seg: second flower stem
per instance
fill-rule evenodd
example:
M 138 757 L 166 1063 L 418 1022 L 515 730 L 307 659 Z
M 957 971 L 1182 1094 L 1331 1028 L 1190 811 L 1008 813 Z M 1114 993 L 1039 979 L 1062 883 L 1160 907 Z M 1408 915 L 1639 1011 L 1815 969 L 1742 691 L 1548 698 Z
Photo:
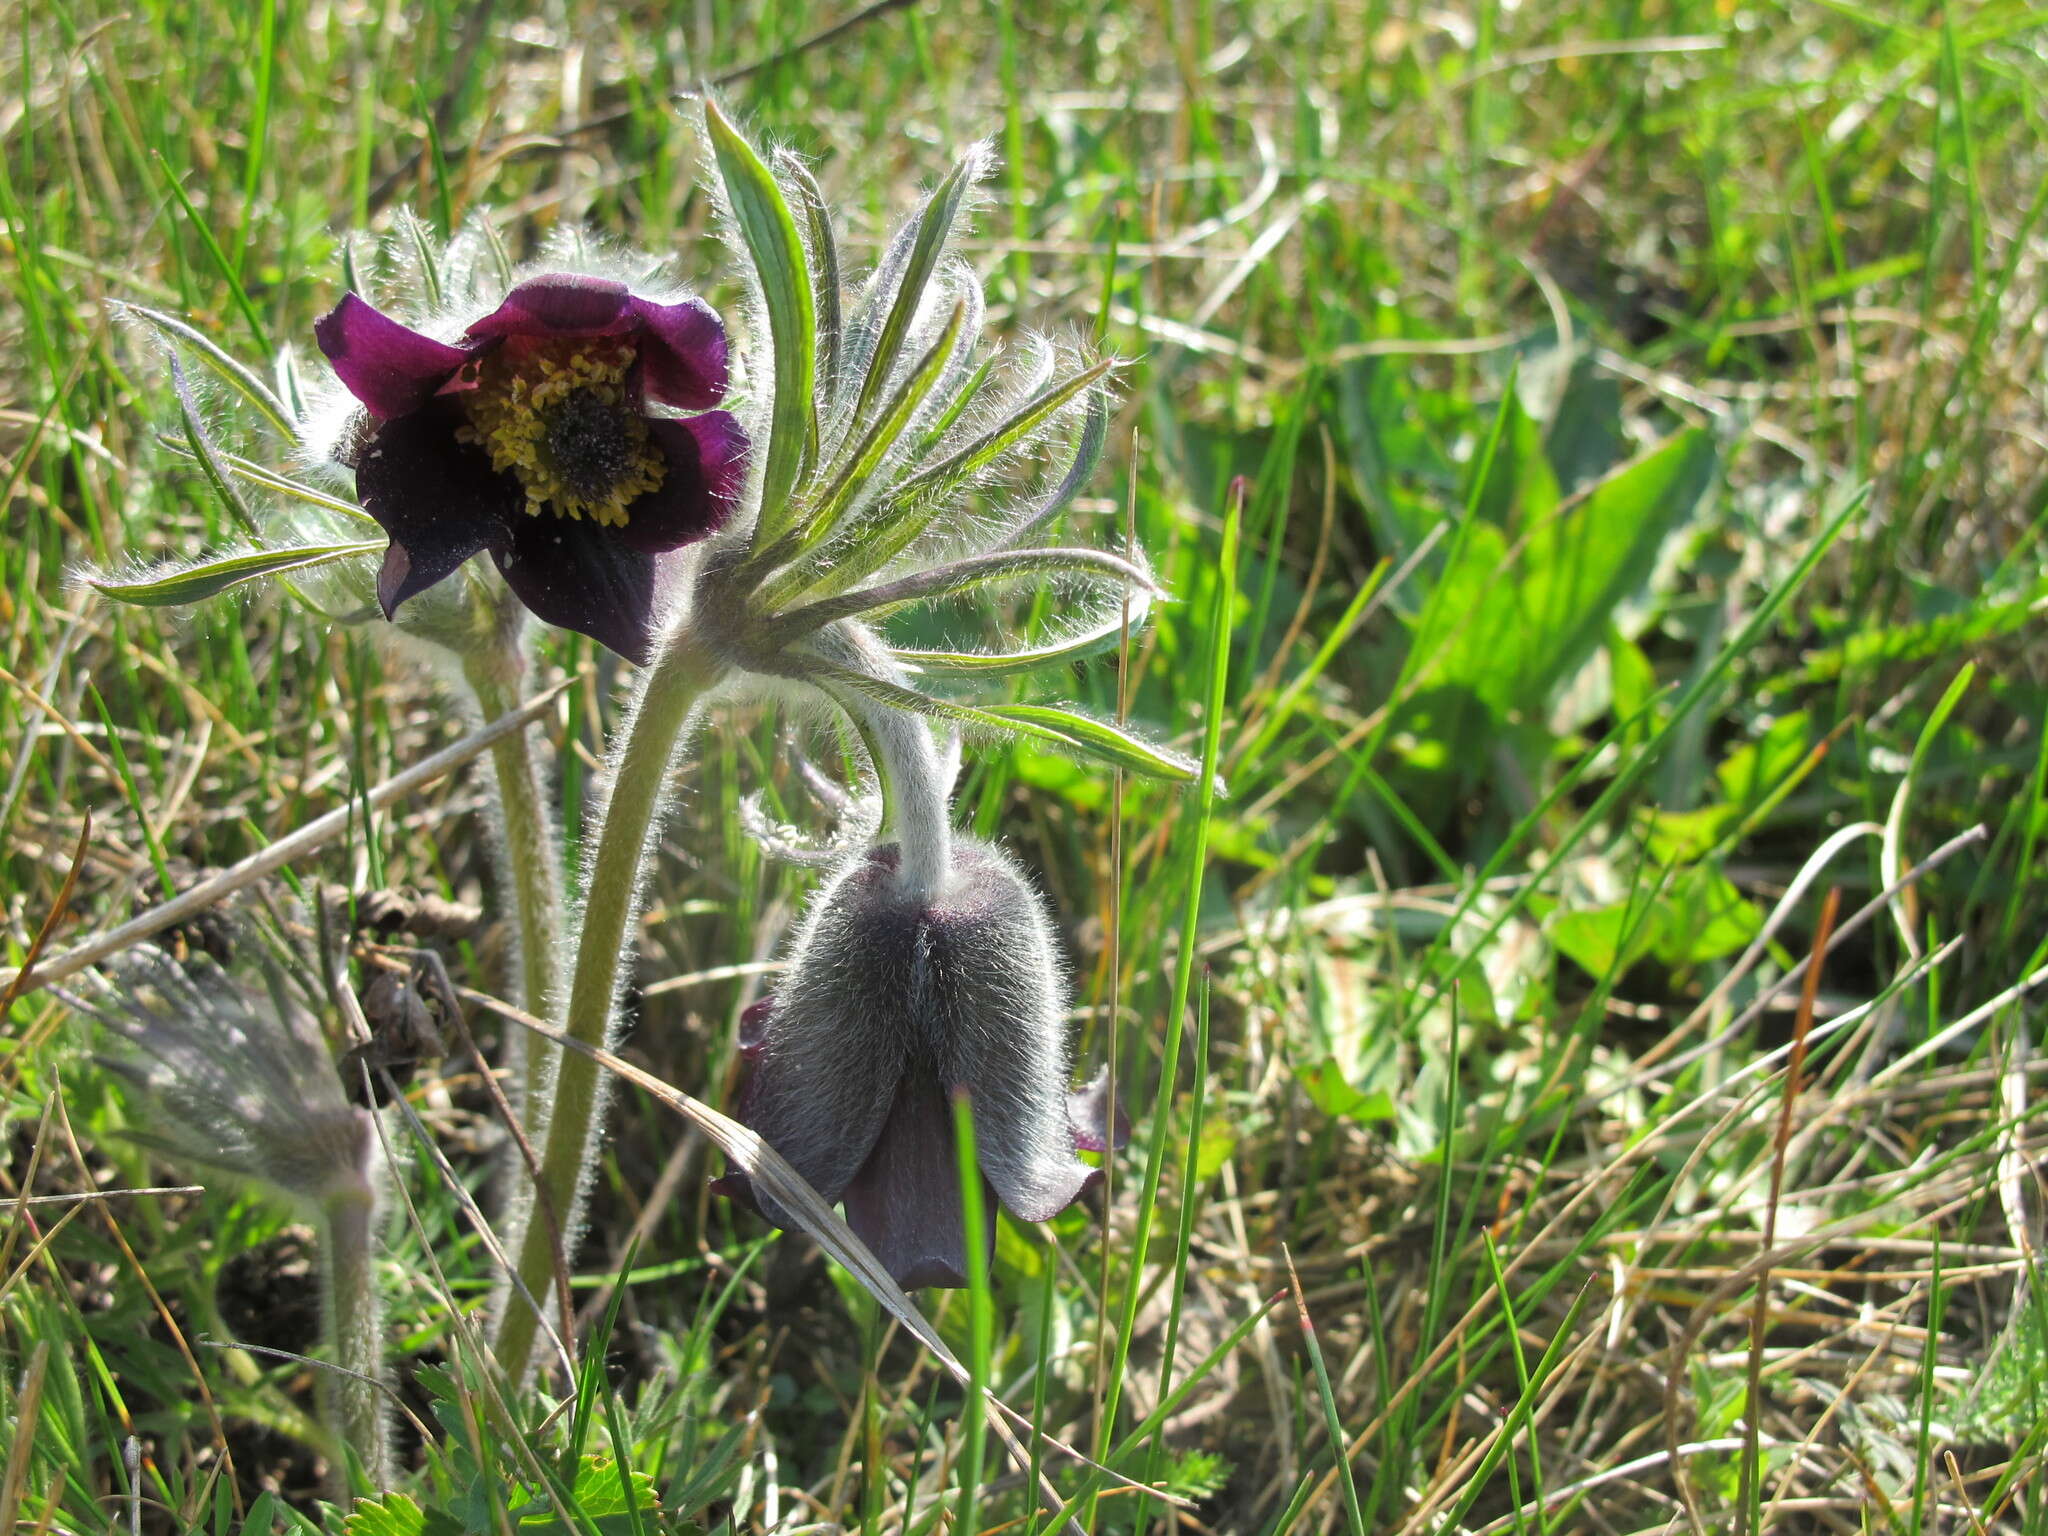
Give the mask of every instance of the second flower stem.
M 558 1021 L 570 1038 L 594 1046 L 606 1046 L 643 883 L 643 867 L 682 738 L 701 697 L 718 676 L 719 667 L 687 628 L 672 637 L 654 665 L 621 733 L 585 888 L 565 1016 Z M 515 1290 L 506 1303 L 495 1345 L 498 1363 L 511 1380 L 521 1381 L 529 1368 L 541 1318 L 526 1299 L 552 1296 L 556 1231 L 573 1242 L 593 1169 L 602 1092 L 599 1067 L 585 1055 L 567 1052 L 557 1066 L 548 1110 L 537 1207 L 520 1236 L 515 1264 L 526 1295 Z
M 500 811 L 505 870 L 517 922 L 520 977 L 519 1006 L 540 1014 L 554 1005 L 558 988 L 559 928 L 562 910 L 558 852 L 543 779 L 529 728 L 503 738 L 491 748 Z M 545 1131 L 535 1113 L 545 1113 L 558 1049 L 515 1029 L 507 1043 L 506 1066 L 529 1136 L 538 1137 Z M 500 717 L 520 704 L 516 687 L 505 684 L 489 661 L 472 661 L 464 671 L 486 723 Z

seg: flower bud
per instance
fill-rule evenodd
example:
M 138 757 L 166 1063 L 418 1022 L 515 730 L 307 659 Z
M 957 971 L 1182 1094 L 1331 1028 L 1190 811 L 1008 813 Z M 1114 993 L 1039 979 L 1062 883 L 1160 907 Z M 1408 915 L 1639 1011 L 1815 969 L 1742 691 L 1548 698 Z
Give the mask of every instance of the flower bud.
M 349 1103 L 318 1022 L 274 987 L 270 997 L 251 995 L 210 962 L 189 973 L 166 956 L 145 950 L 122 966 L 119 1007 L 98 1015 L 128 1046 L 106 1063 L 143 1090 L 152 1118 L 129 1132 L 132 1138 L 174 1157 L 266 1185 L 315 1211 L 341 1198 L 375 1199 L 380 1146 L 370 1113 Z
M 956 836 L 939 888 L 921 897 L 899 877 L 900 854 L 895 844 L 869 848 L 842 867 L 818 895 L 801 929 L 782 984 L 769 1005 L 750 1010 L 741 1035 L 748 1069 L 736 1112 L 829 1201 L 844 1200 L 847 1221 L 903 1286 L 966 1284 L 967 1265 L 951 1096 L 964 1093 L 971 1108 L 984 1191 L 1021 1221 L 1045 1221 L 1066 1207 L 1099 1176 L 1073 1154 L 1090 1133 L 1078 1132 L 1070 1107 L 1064 1019 L 1065 977 L 1043 904 L 1016 865 L 992 845 Z M 777 1225 L 793 1225 L 779 1207 L 735 1175 L 722 1188 L 752 1201 Z

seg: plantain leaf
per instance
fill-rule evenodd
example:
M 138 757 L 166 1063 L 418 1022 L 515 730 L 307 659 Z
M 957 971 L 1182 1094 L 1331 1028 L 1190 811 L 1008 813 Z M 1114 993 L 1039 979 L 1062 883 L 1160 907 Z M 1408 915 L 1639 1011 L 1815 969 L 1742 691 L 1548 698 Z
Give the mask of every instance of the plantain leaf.
M 705 102 L 705 114 L 714 154 L 734 218 L 757 273 L 769 321 L 773 356 L 774 390 L 770 437 L 766 449 L 757 548 L 765 548 L 781 535 L 794 516 L 793 493 L 816 451 L 815 382 L 817 335 L 811 274 L 794 218 L 777 182 L 759 156 L 712 101 Z
M 136 581 L 115 581 L 97 577 L 89 578 L 90 584 L 106 596 L 128 604 L 150 607 L 170 607 L 196 604 L 254 579 L 383 550 L 384 540 L 283 548 L 216 557 L 153 579 Z

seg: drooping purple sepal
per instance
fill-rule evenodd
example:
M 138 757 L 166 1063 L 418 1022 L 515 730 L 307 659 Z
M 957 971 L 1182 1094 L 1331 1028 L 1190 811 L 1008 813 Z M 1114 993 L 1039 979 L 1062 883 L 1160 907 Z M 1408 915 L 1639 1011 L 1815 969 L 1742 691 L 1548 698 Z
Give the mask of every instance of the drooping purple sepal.
M 707 303 L 696 297 L 671 305 L 634 297 L 631 309 L 645 328 L 640 350 L 645 390 L 651 398 L 678 409 L 697 410 L 716 405 L 724 397 L 729 380 L 728 343 L 723 323 Z
M 919 1071 L 902 1082 L 872 1152 L 843 1193 L 847 1223 L 905 1289 L 927 1286 L 962 1287 L 968 1283 L 965 1216 L 958 1171 L 953 1112 L 945 1094 L 929 1075 Z M 997 1214 L 988 1181 L 983 1177 L 984 1241 L 991 1255 Z
M 498 569 L 518 599 L 544 623 L 581 633 L 638 664 L 650 662 L 657 636 L 660 592 L 658 557 L 623 540 L 618 531 L 590 520 L 521 513 L 512 521 L 509 541 L 490 552 Z
M 481 550 L 505 547 L 524 497 L 513 479 L 493 469 L 486 452 L 456 439 L 459 417 L 446 405 L 416 411 L 382 424 L 370 437 L 356 465 L 357 499 L 392 539 L 378 577 L 377 596 L 387 618 L 407 599 L 440 581 Z
M 646 425 L 666 464 L 660 485 L 634 500 L 627 525 L 615 531 L 615 537 L 646 553 L 662 553 L 694 543 L 717 531 L 729 516 L 737 496 L 737 483 L 744 470 L 745 438 L 734 419 L 722 411 L 689 418 L 649 418 Z
M 474 350 L 442 343 L 389 318 L 354 293 L 346 294 L 333 311 L 315 323 L 315 340 L 346 388 L 375 416 L 388 422 L 423 407 L 471 357 Z
M 516 336 L 540 338 L 621 334 L 637 323 L 626 284 L 589 274 L 545 274 L 522 282 L 510 290 L 497 309 L 470 325 L 467 336 L 480 340 Z

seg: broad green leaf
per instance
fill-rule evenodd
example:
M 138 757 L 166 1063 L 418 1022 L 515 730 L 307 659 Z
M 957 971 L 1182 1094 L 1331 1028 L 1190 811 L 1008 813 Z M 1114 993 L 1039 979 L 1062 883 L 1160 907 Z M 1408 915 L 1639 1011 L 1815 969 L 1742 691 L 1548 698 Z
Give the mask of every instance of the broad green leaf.
M 1475 497 L 1468 481 L 1463 497 L 1477 515 L 1496 526 L 1508 530 L 1532 529 L 1555 514 L 1562 496 L 1558 481 L 1545 452 L 1540 428 L 1511 393 L 1502 403 L 1506 421 L 1485 484 Z
M 1323 1113 L 1332 1117 L 1366 1122 L 1391 1120 L 1395 1117 L 1396 1107 L 1391 1096 L 1384 1090 L 1362 1091 L 1347 1081 L 1335 1057 L 1326 1056 L 1312 1067 L 1296 1069 L 1295 1076 L 1312 1102 Z
M 1410 666 L 1420 673 L 1416 698 L 1405 708 L 1396 732 L 1420 742 L 1434 741 L 1445 760 L 1467 771 L 1482 762 L 1484 744 L 1512 728 L 1544 729 L 1551 700 L 1602 645 L 1617 607 L 1646 589 L 1664 541 L 1689 519 L 1712 480 L 1717 458 L 1712 439 L 1702 431 L 1687 431 L 1593 487 L 1584 496 L 1514 538 L 1486 521 L 1471 522 L 1460 531 L 1442 574 L 1414 625 Z
M 1583 355 L 1574 360 L 1568 380 L 1550 416 L 1543 448 L 1556 480 L 1566 492 L 1572 492 L 1608 473 L 1626 454 L 1628 440 L 1624 429 L 1620 385 L 1615 378 Z
M 383 541 L 364 541 L 341 544 L 284 548 L 217 557 L 149 580 L 117 581 L 94 577 L 89 583 L 111 599 L 134 605 L 152 607 L 182 606 L 204 601 L 245 583 L 263 577 L 381 551 L 385 546 Z
M 774 364 L 774 401 L 764 474 L 758 540 L 764 546 L 782 535 L 794 513 L 793 494 L 816 449 L 815 383 L 817 335 L 812 278 L 795 220 L 776 180 L 756 152 L 713 102 L 706 100 L 705 115 L 714 153 L 736 224 L 756 270 L 768 316 Z

